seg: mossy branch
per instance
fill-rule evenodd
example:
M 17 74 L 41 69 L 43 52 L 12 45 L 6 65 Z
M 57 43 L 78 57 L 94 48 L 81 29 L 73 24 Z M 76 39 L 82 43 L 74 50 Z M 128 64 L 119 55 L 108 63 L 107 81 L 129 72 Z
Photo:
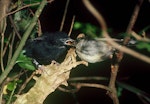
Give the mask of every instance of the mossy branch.
M 0 79 L 0 85 L 7 76 L 12 69 L 15 64 L 15 62 L 19 55 L 26 41 L 32 30 L 36 24 L 39 17 L 41 13 L 47 2 L 47 0 L 43 0 L 39 6 L 36 12 L 35 13 L 35 14 L 28 28 L 24 34 L 17 49 L 16 50 L 9 64 L 8 65 L 7 67 L 6 65 L 5 71 L 1 74 Z

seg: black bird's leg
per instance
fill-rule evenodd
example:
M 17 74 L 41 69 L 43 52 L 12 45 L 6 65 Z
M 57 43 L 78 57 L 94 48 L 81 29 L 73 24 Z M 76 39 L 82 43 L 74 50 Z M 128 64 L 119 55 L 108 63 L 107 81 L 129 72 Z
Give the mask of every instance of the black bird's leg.
M 43 66 L 38 63 L 35 59 L 33 59 L 33 63 L 34 63 L 37 69 L 36 72 L 38 74 L 43 74 L 41 73 L 45 72 L 49 75 L 46 70 L 44 70 Z M 52 61 L 55 62 L 53 63 L 57 65 L 58 63 L 56 61 Z
M 44 70 L 42 66 L 43 65 L 41 65 L 34 59 L 33 58 L 33 62 L 38 70 L 37 69 L 36 73 L 40 74 L 44 72 Z
M 34 59 L 33 60 L 34 65 L 35 63 L 36 68 L 40 69 L 39 68 L 43 66 L 41 65 Z

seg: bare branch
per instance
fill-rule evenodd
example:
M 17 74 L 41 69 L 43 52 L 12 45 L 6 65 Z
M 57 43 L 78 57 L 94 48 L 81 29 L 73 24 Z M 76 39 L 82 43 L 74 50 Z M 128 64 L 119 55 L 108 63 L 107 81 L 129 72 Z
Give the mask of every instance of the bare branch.
M 86 83 L 72 83 L 70 84 L 74 86 L 78 89 L 80 89 L 82 87 L 91 87 L 103 89 L 107 91 L 112 92 L 112 90 L 108 87 L 104 85 L 100 84 Z
M 59 31 L 62 31 L 63 29 L 64 24 L 67 12 L 68 8 L 68 7 L 70 0 L 67 0 L 64 13 L 63 16 L 61 24 Z
M 75 19 L 75 14 L 72 19 L 72 21 L 68 35 L 69 36 L 70 36 L 72 31 Z

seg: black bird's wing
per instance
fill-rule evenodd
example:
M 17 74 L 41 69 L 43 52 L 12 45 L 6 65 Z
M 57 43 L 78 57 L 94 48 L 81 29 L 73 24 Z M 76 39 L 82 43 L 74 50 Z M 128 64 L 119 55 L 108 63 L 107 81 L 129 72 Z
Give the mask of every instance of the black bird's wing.
M 37 60 L 40 64 L 44 64 L 45 65 L 50 64 L 52 60 L 56 60 L 66 51 L 66 47 L 64 46 L 59 46 L 48 44 L 46 43 L 48 42 L 41 42 L 43 43 L 38 43 L 38 45 L 37 45 L 33 48 L 32 53 L 33 58 Z
M 42 37 L 36 37 L 38 38 L 32 39 L 27 40 L 27 41 L 24 47 L 25 53 L 23 54 L 27 55 L 27 56 L 32 58 L 33 57 L 32 54 L 33 48 L 37 45 L 39 44 L 37 43 L 42 43 L 40 42 L 44 41 L 45 36 L 44 38 Z

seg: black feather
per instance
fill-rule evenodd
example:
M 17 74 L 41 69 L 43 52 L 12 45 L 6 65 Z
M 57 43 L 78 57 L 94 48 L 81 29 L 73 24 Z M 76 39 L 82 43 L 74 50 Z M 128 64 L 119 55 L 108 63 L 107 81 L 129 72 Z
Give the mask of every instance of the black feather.
M 68 43 L 68 47 L 66 43 L 68 41 L 73 41 L 66 33 L 62 32 L 56 32 L 54 33 L 45 33 L 41 36 L 33 39 L 28 40 L 26 43 L 25 48 L 24 46 L 25 53 L 24 53 L 26 56 L 36 60 L 39 64 L 43 65 L 47 65 L 51 63 L 52 59 L 53 60 L 57 61 L 59 58 L 61 56 L 65 54 L 66 54 L 69 45 Z

